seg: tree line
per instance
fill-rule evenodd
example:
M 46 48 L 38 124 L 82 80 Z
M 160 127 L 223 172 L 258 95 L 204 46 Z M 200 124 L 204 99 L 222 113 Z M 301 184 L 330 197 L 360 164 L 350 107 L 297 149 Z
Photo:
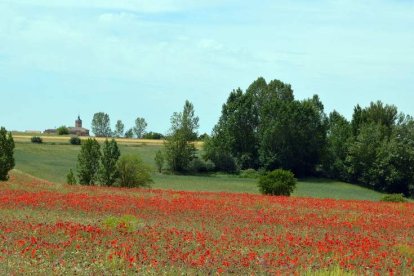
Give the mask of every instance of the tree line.
M 290 85 L 278 80 L 272 80 L 268 84 L 264 78 L 258 78 L 244 91 L 239 88 L 232 91 L 222 107 L 221 115 L 210 136 L 204 135 L 203 149 L 199 155 L 194 143 L 198 138 L 199 118 L 195 115 L 194 105 L 186 100 L 182 112 L 175 112 L 171 117 L 171 126 L 165 138 L 164 148 L 156 153 L 155 162 L 159 171 L 167 170 L 180 173 L 193 172 L 218 171 L 236 173 L 242 170 L 257 170 L 262 173 L 280 169 L 289 170 L 299 177 L 320 176 L 356 183 L 387 193 L 402 193 L 407 196 L 414 196 L 414 118 L 398 111 L 397 107 L 373 101 L 368 107 L 355 106 L 351 121 L 336 111 L 326 115 L 323 104 L 317 95 L 305 100 L 297 100 Z M 98 142 L 89 139 L 82 147 L 81 153 L 85 147 L 95 148 L 94 162 L 87 165 L 94 172 L 93 177 L 88 180 L 83 173 L 82 156 L 78 161 L 78 178 L 82 184 L 94 183 L 98 179 L 104 183 L 111 183 L 110 171 L 121 172 L 120 168 L 113 169 L 113 164 L 104 158 L 108 146 L 105 141 L 102 153 L 98 153 Z M 113 132 L 110 127 L 109 115 L 99 111 L 95 114 L 92 123 L 92 128 L 96 136 L 111 137 L 129 137 L 123 133 L 124 125 L 119 120 Z M 6 179 L 8 170 L 14 166 L 14 160 L 7 153 L 13 152 L 14 144 L 11 136 L 3 127 L 0 133 L 0 146 L 5 149 L 1 153 L 1 170 L 0 179 Z M 129 131 L 142 138 L 147 125 L 144 118 L 137 118 L 135 127 Z M 105 172 L 105 164 L 112 164 Z
M 222 109 L 221 115 L 211 134 L 204 142 L 204 159 L 212 161 L 216 170 L 230 172 L 246 169 L 269 171 L 280 168 L 292 171 L 296 175 L 300 177 L 318 175 L 340 180 L 361 184 L 383 192 L 400 193 L 407 195 L 414 195 L 414 121 L 412 117 L 399 112 L 396 106 L 373 102 L 366 108 L 357 105 L 350 121 L 336 111 L 326 114 L 322 103 L 317 95 L 305 100 L 296 100 L 290 85 L 275 79 L 267 83 L 264 78 L 258 78 L 244 92 L 240 88 L 232 91 Z
M 103 112 L 99 112 L 94 114 L 93 119 L 91 124 L 92 132 L 98 137 L 114 137 L 118 138 L 122 137 L 129 138 L 133 138 L 134 136 L 139 139 L 146 138 L 146 129 L 148 125 L 145 119 L 141 117 L 137 117 L 135 120 L 135 126 L 125 131 L 125 125 L 121 120 L 117 120 L 113 132 L 110 125 L 110 118 L 108 114 Z M 163 135 L 156 133 L 150 132 L 149 135 L 151 138 L 148 139 L 161 139 Z
M 96 185 L 130 187 L 148 186 L 152 182 L 151 175 L 151 169 L 145 165 L 138 155 L 128 155 L 122 156 L 117 143 L 114 139 L 110 140 L 106 139 L 101 147 L 100 143 L 95 139 L 89 138 L 81 144 L 81 149 L 78 155 L 77 166 L 77 179 L 71 168 L 67 176 L 67 184 Z

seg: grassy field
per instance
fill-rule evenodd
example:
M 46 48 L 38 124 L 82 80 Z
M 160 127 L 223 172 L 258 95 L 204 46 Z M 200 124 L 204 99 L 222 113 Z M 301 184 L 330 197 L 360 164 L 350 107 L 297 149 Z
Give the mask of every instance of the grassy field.
M 120 149 L 122 154 L 139 154 L 144 161 L 154 168 L 153 180 L 154 179 L 153 187 L 163 189 L 195 191 L 217 191 L 247 193 L 259 193 L 255 179 L 247 179 L 236 176 L 219 174 L 215 175 L 196 176 L 186 175 L 168 175 L 155 173 L 154 155 L 156 151 L 162 148 L 162 144 L 150 143 L 143 143 L 142 140 L 133 140 L 135 143 L 125 143 L 119 141 Z M 64 141 L 56 142 L 62 137 L 49 137 L 50 141 L 43 139 L 48 142 L 41 144 L 33 144 L 25 140 L 16 139 L 16 147 L 15 151 L 16 165 L 16 169 L 42 179 L 59 183 L 64 183 L 69 169 L 76 169 L 76 160 L 81 146 L 73 146 Z M 301 179 L 298 184 L 293 196 L 343 199 L 376 200 L 380 199 L 383 195 L 377 192 L 354 185 L 325 179 Z M 24 136 L 26 140 L 29 136 Z

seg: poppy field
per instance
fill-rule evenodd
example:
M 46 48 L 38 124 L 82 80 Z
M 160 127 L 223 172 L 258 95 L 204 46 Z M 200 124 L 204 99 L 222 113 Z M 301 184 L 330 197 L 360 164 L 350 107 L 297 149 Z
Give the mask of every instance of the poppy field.
M 186 192 L 151 189 L 129 189 L 94 187 L 65 186 L 13 174 L 11 180 L 0 185 L 0 274 L 101 274 L 105 275 L 122 274 L 268 274 L 330 274 L 407 275 L 414 274 L 414 203 L 390 203 L 290 197 L 272 197 L 249 194 L 198 192 Z

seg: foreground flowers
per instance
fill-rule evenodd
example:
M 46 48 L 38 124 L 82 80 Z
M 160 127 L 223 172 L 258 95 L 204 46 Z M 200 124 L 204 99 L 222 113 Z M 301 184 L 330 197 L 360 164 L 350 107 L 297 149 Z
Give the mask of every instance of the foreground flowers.
M 7 273 L 148 273 L 231 273 L 242 274 L 257 273 L 298 274 L 328 271 L 333 272 L 351 272 L 357 274 L 414 274 L 414 204 L 399 204 L 302 198 L 270 197 L 242 194 L 177 192 L 173 191 L 105 188 L 93 187 L 64 187 L 59 193 L 51 183 L 38 183 L 34 182 L 0 186 L 0 273 Z

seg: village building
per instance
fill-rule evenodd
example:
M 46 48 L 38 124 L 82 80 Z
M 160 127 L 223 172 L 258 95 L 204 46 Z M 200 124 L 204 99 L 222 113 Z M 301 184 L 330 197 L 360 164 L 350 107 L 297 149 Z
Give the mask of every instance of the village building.
M 82 136 L 89 136 L 89 130 L 85 128 L 83 128 L 82 124 L 82 120 L 81 120 L 79 115 L 77 119 L 75 122 L 75 127 L 68 127 L 69 134 L 73 135 Z M 46 134 L 57 134 L 57 129 L 48 129 L 43 132 Z

